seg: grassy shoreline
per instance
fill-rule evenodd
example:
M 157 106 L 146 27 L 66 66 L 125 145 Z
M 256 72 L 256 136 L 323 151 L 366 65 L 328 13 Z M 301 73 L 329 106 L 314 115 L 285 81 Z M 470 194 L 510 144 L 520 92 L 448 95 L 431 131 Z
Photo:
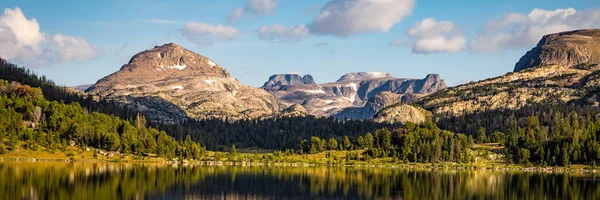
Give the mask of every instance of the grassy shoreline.
M 423 163 L 395 161 L 391 158 L 382 158 L 372 159 L 368 161 L 345 160 L 345 155 L 350 152 L 357 153 L 361 153 L 365 150 L 345 151 L 328 151 L 315 154 L 308 154 L 276 155 L 272 153 L 239 153 L 233 154 L 222 152 L 217 152 L 209 151 L 201 159 L 195 160 L 180 160 L 176 158 L 141 156 L 129 154 L 118 154 L 95 149 L 83 149 L 76 147 L 67 147 L 64 152 L 58 150 L 51 152 L 45 149 L 32 150 L 28 149 L 23 149 L 16 151 L 10 151 L 0 154 L 0 162 L 81 162 L 100 163 L 104 162 L 121 163 L 142 163 L 165 164 L 201 165 L 218 166 L 280 166 L 303 167 L 319 166 L 342 167 L 367 167 L 390 168 L 423 169 L 432 169 L 484 170 L 505 171 L 513 171 L 546 172 L 550 173 L 557 172 L 576 172 L 599 173 L 600 170 L 593 166 L 587 165 L 572 165 L 564 167 L 551 167 L 529 166 L 517 164 L 508 164 L 497 160 L 493 161 L 478 159 L 478 161 L 467 163 Z

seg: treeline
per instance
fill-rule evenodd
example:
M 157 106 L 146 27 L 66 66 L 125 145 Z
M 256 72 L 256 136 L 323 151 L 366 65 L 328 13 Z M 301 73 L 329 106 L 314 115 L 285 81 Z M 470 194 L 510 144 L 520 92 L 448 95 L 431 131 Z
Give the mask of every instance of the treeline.
M 470 162 L 473 158 L 469 153 L 469 149 L 474 140 L 469 140 L 467 136 L 463 134 L 456 134 L 449 131 L 442 130 L 433 122 L 429 120 L 419 125 L 408 122 L 404 128 L 397 128 L 392 131 L 386 128 L 379 129 L 374 132 L 359 136 L 351 140 L 348 136 L 344 136 L 341 141 L 333 137 L 327 139 L 314 136 L 309 139 L 304 139 L 298 145 L 299 153 L 316 153 L 328 150 L 351 150 L 366 149 L 363 155 L 359 155 L 350 153 L 347 159 L 360 160 L 364 160 L 368 161 L 372 158 L 379 158 L 392 157 L 393 159 L 408 162 L 420 162 L 424 163 L 435 162 L 454 162 L 465 163 Z
M 92 147 L 109 151 L 117 151 L 139 155 L 145 155 L 154 154 L 166 157 L 193 158 L 199 158 L 205 150 L 202 146 L 188 138 L 184 141 L 178 142 L 165 132 L 152 128 L 146 128 L 144 117 L 139 115 L 132 122 L 119 119 L 118 117 L 94 112 L 88 113 L 76 102 L 69 105 L 55 101 L 47 101 L 39 88 L 34 88 L 14 82 L 10 83 L 4 80 L 0 80 L 0 153 L 10 150 L 16 150 L 21 147 L 19 141 L 25 141 L 24 148 L 36 150 L 41 146 L 45 147 L 52 151 L 58 149 L 64 151 L 68 146 L 75 145 L 82 147 Z
M 178 139 L 182 139 L 189 134 L 194 141 L 201 141 L 207 149 L 214 150 L 226 151 L 234 144 L 237 148 L 263 150 L 275 150 L 294 149 L 302 139 L 314 136 L 324 138 L 348 136 L 354 138 L 382 128 L 394 129 L 401 125 L 383 124 L 370 121 L 346 121 L 333 118 L 318 118 L 310 117 L 302 117 L 260 120 L 247 120 L 231 121 L 219 119 L 193 120 L 191 119 L 181 124 L 151 124 L 162 130 L 166 130 L 166 132 Z
M 520 109 L 514 110 L 509 109 L 478 112 L 458 117 L 440 118 L 438 122 L 441 128 L 456 131 L 462 131 L 471 135 L 479 142 L 503 142 L 505 146 L 505 152 L 509 162 L 525 164 L 529 163 L 542 166 L 562 166 L 572 164 L 587 164 L 594 165 L 600 161 L 600 145 L 598 138 L 600 131 L 600 108 L 583 104 L 574 104 L 558 103 L 556 104 L 538 104 L 526 106 Z
M 22 84 L 41 89 L 44 95 L 44 98 L 50 101 L 64 102 L 66 104 L 77 103 L 85 110 L 89 112 L 98 112 L 117 116 L 123 119 L 135 119 L 139 113 L 137 110 L 119 104 L 112 101 L 108 101 L 103 99 L 98 99 L 94 100 L 93 96 L 85 95 L 74 90 L 66 87 L 59 86 L 44 76 L 39 76 L 31 71 L 29 69 L 12 64 L 1 58 L 0 59 L 0 79 L 6 80 L 10 82 L 14 81 Z

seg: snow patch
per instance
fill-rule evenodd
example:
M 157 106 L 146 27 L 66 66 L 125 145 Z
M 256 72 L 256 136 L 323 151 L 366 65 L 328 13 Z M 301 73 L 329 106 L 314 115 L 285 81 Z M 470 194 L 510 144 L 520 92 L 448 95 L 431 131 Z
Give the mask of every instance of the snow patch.
M 299 91 L 307 93 L 316 94 L 321 94 L 322 92 L 322 94 L 326 93 L 322 90 L 299 90 Z
M 356 99 L 355 100 L 355 95 L 357 94 L 352 95 L 352 96 L 348 98 L 349 97 L 344 97 L 344 98 L 353 103 L 354 103 Z
M 171 88 L 174 90 L 179 90 L 183 89 L 183 86 L 175 86 Z
M 357 91 L 357 84 L 355 83 L 350 83 L 352 84 L 348 84 L 347 87 L 352 87 L 354 91 Z
M 129 92 L 127 93 L 122 94 L 124 95 L 131 95 L 133 93 Z
M 162 55 L 160 53 L 156 53 L 158 54 L 158 58 L 161 59 L 162 59 Z
M 204 80 L 205 83 L 210 84 L 214 84 L 215 82 L 215 80 Z
M 215 64 L 212 60 L 208 60 L 208 64 L 212 67 L 210 68 L 214 68 L 216 66 L 216 62 Z
M 382 72 L 365 72 L 365 73 L 370 75 L 371 76 L 375 78 L 379 78 L 388 77 L 388 73 Z
M 326 107 L 321 109 L 324 111 L 327 111 L 335 108 L 336 107 Z
M 327 104 L 331 104 L 335 101 L 329 100 L 325 100 L 325 103 Z
M 178 64 L 176 65 L 170 66 L 167 68 L 171 69 L 175 69 L 182 70 L 186 68 L 187 66 L 186 64 L 182 65 L 178 65 Z

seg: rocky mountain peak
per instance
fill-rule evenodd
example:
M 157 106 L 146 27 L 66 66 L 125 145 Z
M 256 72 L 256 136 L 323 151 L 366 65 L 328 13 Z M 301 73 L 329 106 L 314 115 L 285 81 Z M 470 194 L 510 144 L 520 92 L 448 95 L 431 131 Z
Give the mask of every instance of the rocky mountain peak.
M 339 80 L 338 78 L 337 82 L 356 81 L 372 79 L 381 78 L 393 78 L 393 77 L 390 73 L 382 72 L 352 72 L 354 73 L 350 73 L 344 74 Z
M 514 72 L 517 72 L 526 69 L 540 66 L 555 65 L 563 67 L 572 67 L 584 64 L 600 64 L 600 29 L 588 29 L 584 30 L 578 30 L 545 35 L 535 47 L 526 53 L 515 65 Z
M 173 43 L 170 43 L 140 52 L 132 57 L 129 63 L 125 64 L 120 70 L 101 79 L 86 91 L 93 95 L 97 95 L 107 99 L 112 99 L 133 106 L 142 112 L 148 113 L 153 121 L 159 121 L 178 122 L 186 117 L 199 118 L 214 118 L 247 119 L 268 115 L 281 111 L 283 105 L 269 93 L 261 89 L 250 87 L 242 84 L 236 79 L 230 76 L 226 69 L 222 67 L 212 60 L 204 56 L 193 52 Z
M 308 74 L 307 74 L 303 77 L 298 74 L 277 74 L 270 76 L 268 81 L 264 83 L 265 84 L 261 87 L 267 90 L 277 90 L 283 88 L 287 88 L 287 86 L 296 86 L 305 85 L 316 86 L 316 84 L 312 76 Z
M 205 75 L 225 77 L 226 78 L 231 77 L 228 71 L 210 59 L 202 55 L 195 53 L 176 44 L 172 43 L 168 43 L 160 46 L 156 46 L 151 49 L 143 51 L 133 56 L 127 64 L 123 65 L 120 71 L 127 71 L 137 78 L 141 77 L 148 78 L 162 79 L 168 76 L 182 74 L 193 75 Z

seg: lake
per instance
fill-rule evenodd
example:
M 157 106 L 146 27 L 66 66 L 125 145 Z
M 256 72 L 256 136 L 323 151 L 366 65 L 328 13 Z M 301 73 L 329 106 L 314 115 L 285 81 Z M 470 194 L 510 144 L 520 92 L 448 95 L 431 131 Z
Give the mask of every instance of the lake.
M 600 198 L 600 176 L 589 173 L 555 173 L 476 170 L 405 169 L 391 168 L 345 167 L 254 167 L 232 166 L 192 166 L 157 164 L 77 163 L 62 163 L 0 162 L 0 199 L 7 199 L 596 199 Z

